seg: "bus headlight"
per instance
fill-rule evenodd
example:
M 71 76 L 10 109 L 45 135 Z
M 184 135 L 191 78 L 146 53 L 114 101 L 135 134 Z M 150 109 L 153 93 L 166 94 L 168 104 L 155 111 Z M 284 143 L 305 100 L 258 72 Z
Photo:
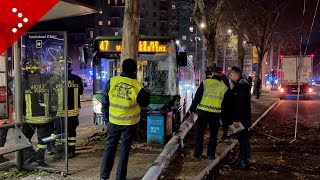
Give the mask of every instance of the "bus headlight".
M 101 110 L 102 106 L 101 102 L 95 98 L 93 98 L 92 101 L 93 105 L 93 109 L 94 113 L 101 114 L 102 114 Z
M 284 88 L 281 88 L 280 91 L 282 93 L 284 93 Z
M 310 87 L 308 90 L 309 93 L 312 93 L 313 91 L 312 87 L 311 89 Z

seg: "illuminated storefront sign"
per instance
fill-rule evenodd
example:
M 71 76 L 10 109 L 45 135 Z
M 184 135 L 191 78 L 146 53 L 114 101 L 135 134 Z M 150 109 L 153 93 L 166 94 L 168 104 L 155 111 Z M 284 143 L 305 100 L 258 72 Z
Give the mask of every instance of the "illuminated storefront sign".
M 168 51 L 166 44 L 162 43 L 158 41 L 139 41 L 138 48 L 138 52 L 155 52 L 155 53 L 159 52 L 163 53 Z M 99 42 L 99 50 L 102 52 L 120 52 L 122 48 L 121 45 L 121 41 L 112 41 L 104 40 Z

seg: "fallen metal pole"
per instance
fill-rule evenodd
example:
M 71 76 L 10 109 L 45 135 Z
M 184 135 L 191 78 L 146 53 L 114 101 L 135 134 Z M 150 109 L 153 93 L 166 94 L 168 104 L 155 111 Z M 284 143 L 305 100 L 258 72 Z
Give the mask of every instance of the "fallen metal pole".
M 165 146 L 163 150 L 159 156 L 157 157 L 155 161 L 149 169 L 142 179 L 143 180 L 157 180 L 162 170 L 173 155 L 174 154 L 186 135 L 191 129 L 197 119 L 197 114 L 194 114 L 194 115 L 188 118 L 181 124 L 179 129 L 176 134 L 175 134 Z

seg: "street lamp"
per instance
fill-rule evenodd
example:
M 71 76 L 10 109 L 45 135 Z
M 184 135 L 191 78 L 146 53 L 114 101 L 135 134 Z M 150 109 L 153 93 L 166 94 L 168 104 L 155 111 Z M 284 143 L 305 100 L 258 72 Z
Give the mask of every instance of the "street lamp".
M 180 44 L 180 41 L 178 40 L 176 40 L 176 44 Z
M 228 36 L 228 39 L 224 46 L 224 49 L 223 58 L 224 56 L 223 61 L 223 69 L 225 73 L 226 71 L 226 60 L 227 50 L 227 46 L 229 42 L 229 38 L 231 37 Z M 227 32 L 228 35 L 231 35 L 232 31 L 231 29 L 228 29 Z M 245 41 L 242 43 L 247 43 Z
M 199 36 L 198 38 L 198 26 L 196 26 L 196 30 L 195 41 L 196 45 L 195 52 L 195 61 L 197 62 L 199 74 L 198 76 L 199 78 L 199 83 L 200 81 L 200 74 L 201 76 L 200 71 L 201 67 L 200 69 L 200 64 L 198 60 L 198 40 L 201 40 Z M 200 23 L 200 28 L 203 29 L 206 27 L 205 23 Z

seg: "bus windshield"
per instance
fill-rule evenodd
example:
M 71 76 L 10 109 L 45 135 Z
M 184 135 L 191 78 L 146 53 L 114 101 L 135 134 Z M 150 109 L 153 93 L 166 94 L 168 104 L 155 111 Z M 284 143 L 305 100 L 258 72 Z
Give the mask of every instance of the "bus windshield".
M 137 79 L 145 85 L 145 87 L 151 95 L 167 95 L 172 96 L 177 95 L 177 68 L 175 55 L 163 54 L 159 55 L 154 55 L 140 54 L 138 60 L 138 64 Z

